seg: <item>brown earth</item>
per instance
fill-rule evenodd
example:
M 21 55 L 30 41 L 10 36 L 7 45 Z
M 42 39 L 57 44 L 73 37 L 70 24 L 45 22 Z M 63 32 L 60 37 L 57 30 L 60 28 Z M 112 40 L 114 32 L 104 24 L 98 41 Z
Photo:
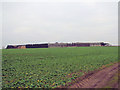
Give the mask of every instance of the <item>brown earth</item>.
M 89 73 L 81 77 L 76 79 L 69 84 L 69 85 L 62 87 L 61 86 L 57 88 L 118 88 L 118 81 L 120 81 L 120 80 L 117 79 L 119 79 L 118 76 L 120 76 L 120 72 L 118 72 L 118 69 L 120 69 L 120 62 L 119 64 L 117 63 L 113 64 L 112 66 L 106 67 L 101 70 L 97 70 Z
M 120 63 L 118 66 L 118 62 L 117 64 L 115 64 L 111 66 L 99 71 L 95 73 L 80 81 L 68 87 L 69 88 L 105 88 L 103 87 L 110 88 L 118 88 L 118 79 L 116 80 L 114 80 L 115 77 L 118 77 L 118 67 L 120 67 Z M 109 87 L 108 85 L 110 82 L 111 81 L 114 81 L 112 82 L 114 83 L 111 82 L 111 85 Z M 117 76 L 116 75 L 117 73 Z

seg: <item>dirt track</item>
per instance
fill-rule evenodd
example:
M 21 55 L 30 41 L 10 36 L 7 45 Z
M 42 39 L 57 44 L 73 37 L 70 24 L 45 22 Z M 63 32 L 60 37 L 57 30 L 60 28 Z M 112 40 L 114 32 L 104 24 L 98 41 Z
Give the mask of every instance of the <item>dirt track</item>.
M 77 82 L 66 88 L 103 88 L 105 87 L 108 88 L 106 87 L 111 88 L 118 88 L 118 67 L 120 68 L 120 63 L 119 65 L 117 64 L 119 63 L 115 64 L 109 67 L 103 69 L 97 72 L 93 73 L 94 74 L 87 76 L 89 77 L 82 79 L 84 80 L 80 80 Z M 115 79 L 116 77 L 117 79 Z

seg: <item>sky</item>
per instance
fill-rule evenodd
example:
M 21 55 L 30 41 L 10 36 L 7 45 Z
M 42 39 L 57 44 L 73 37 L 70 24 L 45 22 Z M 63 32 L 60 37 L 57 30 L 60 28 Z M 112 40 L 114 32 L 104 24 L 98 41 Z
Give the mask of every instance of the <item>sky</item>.
M 2 9 L 2 15 L 0 15 L 0 17 L 2 17 L 2 28 L 2 46 L 5 46 L 9 44 L 19 44 L 38 43 L 44 43 L 49 42 L 47 43 L 54 42 L 107 42 L 114 45 L 117 45 L 118 41 L 118 3 L 116 2 L 66 2 L 16 2 L 9 2 L 5 1 L 7 2 L 2 2 L 2 5 L 0 2 L 0 9 Z

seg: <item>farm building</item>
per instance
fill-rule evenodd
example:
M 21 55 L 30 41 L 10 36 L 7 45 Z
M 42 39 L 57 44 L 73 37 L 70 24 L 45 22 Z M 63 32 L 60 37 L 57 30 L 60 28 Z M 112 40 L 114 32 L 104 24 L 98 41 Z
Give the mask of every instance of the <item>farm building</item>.
M 27 43 L 26 48 L 48 48 L 48 44 L 28 44 Z
M 28 44 L 26 45 L 8 45 L 6 49 L 19 49 L 32 48 L 48 48 L 48 44 Z
M 48 47 L 83 47 L 96 46 L 109 46 L 109 44 L 107 43 L 102 42 L 98 43 L 59 43 L 55 42 L 57 43 L 52 43 L 48 44 Z
M 32 48 L 46 48 L 59 47 L 84 47 L 97 46 L 109 46 L 109 43 L 99 42 L 101 43 L 61 43 L 55 42 L 57 43 L 53 43 L 39 44 L 33 44 L 19 45 L 8 45 L 6 49 L 19 49 Z
M 7 49 L 25 49 L 27 47 L 24 45 L 9 45 L 8 44 Z

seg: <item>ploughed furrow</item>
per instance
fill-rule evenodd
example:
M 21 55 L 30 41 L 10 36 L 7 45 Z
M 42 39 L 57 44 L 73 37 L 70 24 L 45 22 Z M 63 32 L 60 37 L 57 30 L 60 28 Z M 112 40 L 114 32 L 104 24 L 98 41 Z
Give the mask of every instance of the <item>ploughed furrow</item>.
M 109 82 L 110 81 L 111 81 L 116 74 L 117 72 L 118 74 L 118 67 L 120 67 L 120 64 L 117 63 L 109 67 L 103 69 L 99 71 L 94 73 L 86 78 L 82 80 L 81 80 L 78 82 L 68 87 L 69 88 L 102 88 L 107 86 Z M 117 83 L 118 85 L 117 81 L 118 83 L 118 79 L 114 84 L 115 85 L 111 88 L 117 88 L 118 87 Z

